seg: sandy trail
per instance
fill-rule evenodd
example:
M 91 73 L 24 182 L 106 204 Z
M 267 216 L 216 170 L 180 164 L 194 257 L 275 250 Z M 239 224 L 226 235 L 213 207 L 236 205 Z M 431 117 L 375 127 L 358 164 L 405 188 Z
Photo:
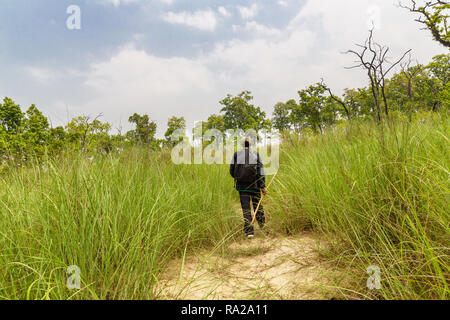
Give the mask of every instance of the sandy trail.
M 171 262 L 169 267 L 162 276 L 160 284 L 160 299 L 219 299 L 224 300 L 233 299 L 321 299 L 326 298 L 327 292 L 326 287 L 329 282 L 327 263 L 320 256 L 319 251 L 325 244 L 319 240 L 317 236 L 310 233 L 305 233 L 289 237 L 271 236 L 260 233 L 252 240 L 244 239 L 230 243 L 223 251 L 211 253 L 205 250 L 194 255 L 189 255 L 185 258 L 184 265 L 182 259 Z

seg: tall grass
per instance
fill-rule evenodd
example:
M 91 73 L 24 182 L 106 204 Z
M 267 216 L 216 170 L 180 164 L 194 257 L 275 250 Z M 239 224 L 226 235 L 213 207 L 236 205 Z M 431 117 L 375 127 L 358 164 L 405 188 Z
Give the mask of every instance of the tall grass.
M 213 248 L 242 227 L 242 218 L 237 211 L 238 199 L 226 166 L 211 166 L 205 165 L 179 166 L 173 165 L 167 152 L 154 153 L 138 148 L 91 159 L 81 154 L 67 154 L 57 159 L 23 168 L 10 168 L 0 174 L 0 299 L 158 299 L 158 279 L 172 258 L 203 248 Z M 269 228 L 291 233 L 305 229 L 312 229 L 330 240 L 328 257 L 347 277 L 336 285 L 344 297 L 400 299 L 422 298 L 447 299 L 449 294 L 449 215 L 450 211 L 449 146 L 450 121 L 448 116 L 434 116 L 410 122 L 404 121 L 379 124 L 353 122 L 319 136 L 290 137 L 282 144 L 281 169 L 264 204 L 270 215 Z M 371 291 L 366 288 L 367 268 L 370 264 L 381 267 L 381 289 Z M 71 264 L 80 267 L 82 283 L 80 291 L 66 288 L 67 269 Z
M 352 280 L 341 284 L 342 292 L 349 297 L 359 298 L 414 299 L 448 299 L 449 260 L 450 168 L 449 138 L 450 124 L 448 116 L 436 116 L 421 118 L 414 122 L 391 122 L 380 126 L 370 123 L 361 124 L 353 123 L 322 136 L 295 138 L 284 145 L 281 157 L 281 169 L 272 193 L 270 208 L 278 226 L 292 232 L 303 229 L 313 229 L 328 236 L 332 245 L 330 255 L 335 262 L 348 270 Z M 366 286 L 367 266 L 376 265 L 381 269 L 381 290 L 368 290 Z
M 185 250 L 194 251 L 200 247 L 217 245 L 240 221 L 232 203 L 236 202 L 231 179 L 227 179 L 227 168 L 220 166 L 176 166 L 171 163 L 169 153 L 149 153 L 141 149 L 132 149 L 118 155 L 88 159 L 82 155 L 75 155 L 28 168 L 17 168 L 0 178 L 0 299 L 157 299 L 156 283 L 161 270 L 173 257 L 181 255 Z M 67 268 L 70 264 L 80 267 L 82 281 L 81 290 L 70 291 L 66 286 Z

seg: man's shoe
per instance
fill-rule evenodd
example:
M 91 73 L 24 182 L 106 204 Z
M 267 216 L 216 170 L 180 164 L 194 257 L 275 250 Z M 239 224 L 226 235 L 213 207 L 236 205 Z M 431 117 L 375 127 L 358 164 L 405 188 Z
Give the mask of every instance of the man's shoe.
M 248 240 L 249 239 L 253 239 L 254 237 L 254 235 L 247 235 Z

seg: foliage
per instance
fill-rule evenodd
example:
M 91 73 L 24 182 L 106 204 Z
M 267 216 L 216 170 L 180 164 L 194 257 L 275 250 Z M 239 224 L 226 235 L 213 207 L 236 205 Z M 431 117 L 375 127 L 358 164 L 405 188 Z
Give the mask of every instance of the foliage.
M 278 102 L 274 107 L 273 117 L 272 121 L 273 125 L 274 128 L 281 132 L 289 130 L 291 127 L 291 121 L 289 117 L 290 111 L 291 111 L 291 107 L 288 103 Z
M 185 138 L 186 122 L 184 118 L 185 117 L 179 117 L 173 116 L 168 120 L 167 127 L 168 127 L 165 133 L 166 144 L 170 146 L 173 146 Z M 181 136 L 176 140 L 173 140 L 173 134 L 175 133 L 180 133 Z M 183 131 L 183 134 L 181 134 L 181 131 Z
M 446 47 L 450 47 L 450 32 L 449 25 L 447 21 L 449 17 L 448 13 L 450 10 L 450 2 L 442 0 L 437 0 L 431 1 L 427 0 L 422 4 L 418 4 L 416 0 L 411 0 L 409 6 L 403 5 L 400 2 L 400 6 L 407 9 L 411 12 L 419 15 L 416 21 L 426 26 L 427 29 L 432 33 L 434 40 L 438 41 L 441 44 Z
M 309 86 L 309 87 L 298 92 L 300 98 L 298 106 L 294 111 L 303 116 L 305 125 L 311 129 L 316 133 L 320 130 L 321 134 L 323 131 L 323 127 L 330 126 L 336 121 L 337 108 L 335 102 L 325 95 L 326 89 L 322 84 L 318 83 L 318 84 Z
M 270 128 L 271 124 L 269 120 L 265 119 L 266 115 L 259 107 L 256 107 L 250 103 L 253 98 L 250 91 L 244 91 L 236 96 L 229 95 L 219 103 L 224 107 L 220 110 L 223 114 L 224 124 L 225 129 L 241 129 L 245 131 L 252 129 L 257 131 Z
M 125 146 L 142 145 L 151 150 L 159 150 L 164 147 L 171 148 L 177 141 L 169 141 L 172 133 L 179 129 L 185 130 L 186 124 L 184 117 L 173 117 L 168 120 L 167 127 L 163 140 L 156 138 L 157 124 L 147 115 L 140 115 L 136 113 L 129 117 L 129 122 L 136 127 L 124 135 L 111 133 L 111 124 L 100 121 L 101 114 L 94 118 L 85 115 L 75 117 L 64 127 L 50 128 L 48 118 L 33 104 L 24 112 L 12 99 L 5 97 L 0 105 L 0 156 L 3 160 L 18 163 L 28 162 L 35 157 L 40 159 L 47 155 L 53 157 L 67 150 L 79 150 L 89 153 L 108 153 L 115 150 L 123 150 Z M 264 111 L 252 104 L 253 97 L 249 91 L 244 91 L 236 96 L 230 94 L 219 102 L 222 106 L 220 114 L 211 114 L 207 120 L 196 123 L 195 134 L 197 139 L 210 129 L 216 129 L 223 133 L 228 129 L 269 129 L 273 126 L 277 131 L 314 132 L 321 132 L 344 120 L 353 121 L 374 117 L 377 111 L 370 86 L 361 88 L 345 89 L 341 97 L 334 96 L 329 88 L 322 82 L 307 87 L 298 91 L 298 98 L 278 103 L 274 106 L 271 120 L 267 119 Z M 392 118 L 399 112 L 405 115 L 410 121 L 416 114 L 426 111 L 448 111 L 450 106 L 450 54 L 442 54 L 434 57 L 431 63 L 424 65 L 409 66 L 386 80 L 386 98 L 393 113 Z
M 140 115 L 136 113 L 129 117 L 129 122 L 135 124 L 136 128 L 135 130 L 129 131 L 126 135 L 128 139 L 136 143 L 147 145 L 151 144 L 155 142 L 155 137 L 157 126 L 155 122 L 150 120 L 150 117 L 147 115 Z

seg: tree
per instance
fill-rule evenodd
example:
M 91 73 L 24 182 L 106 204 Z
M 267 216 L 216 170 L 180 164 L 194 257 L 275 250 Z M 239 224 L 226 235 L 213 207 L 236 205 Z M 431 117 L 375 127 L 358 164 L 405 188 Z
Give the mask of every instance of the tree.
M 250 91 L 244 91 L 236 97 L 229 94 L 219 103 L 224 107 L 220 110 L 224 115 L 224 121 L 225 129 L 241 129 L 245 131 L 252 129 L 258 131 L 262 129 L 269 129 L 271 126 L 271 122 L 265 118 L 266 114 L 258 107 L 256 107 L 249 102 L 254 99 L 253 98 Z
M 431 72 L 433 76 L 441 81 L 443 86 L 445 87 L 450 81 L 450 54 L 442 54 L 434 57 L 433 56 L 433 60 L 427 67 Z
M 25 144 L 22 138 L 22 126 L 24 119 L 24 115 L 19 105 L 15 103 L 12 99 L 5 97 L 2 105 L 0 102 L 0 123 L 1 147 L 4 151 L 4 152 L 9 154 L 9 157 L 22 162 L 25 146 Z
M 203 121 L 196 123 L 195 127 L 194 128 L 194 139 L 197 140 L 202 140 L 208 130 L 217 130 L 223 134 L 224 134 L 226 129 L 225 130 L 224 118 L 222 115 L 218 115 L 214 114 L 209 116 L 207 121 Z M 210 144 L 206 141 L 203 141 L 203 145 L 206 146 L 204 145 Z
M 411 0 L 409 5 L 404 5 L 399 1 L 399 6 L 410 11 L 411 12 L 420 15 L 415 21 L 425 25 L 427 29 L 431 31 L 434 39 L 446 47 L 450 47 L 450 33 L 449 26 L 447 23 L 448 13 L 450 9 L 450 2 L 441 0 L 427 1 L 422 5 L 416 4 L 419 1 Z
M 405 52 L 400 59 L 396 60 L 393 64 L 388 62 L 387 55 L 389 51 L 389 47 L 380 45 L 373 41 L 373 29 L 369 31 L 369 36 L 364 45 L 356 45 L 361 48 L 361 51 L 348 50 L 346 53 L 355 55 L 357 58 L 357 64 L 346 69 L 361 68 L 367 71 L 374 100 L 375 110 L 378 121 L 381 121 L 381 99 L 383 100 L 384 106 L 384 112 L 387 118 L 389 115 L 388 104 L 386 94 L 386 84 L 387 76 L 393 68 L 401 62 L 407 54 L 411 52 L 411 49 Z
M 299 91 L 298 93 L 300 98 L 298 106 L 298 112 L 302 115 L 305 120 L 305 124 L 315 132 L 323 132 L 324 127 L 332 125 L 336 120 L 336 106 L 334 101 L 329 97 L 325 97 L 326 87 L 320 83 L 315 84 L 317 85 L 312 85 L 305 89 Z
M 287 104 L 288 103 L 278 102 L 274 107 L 272 123 L 274 128 L 281 132 L 289 130 L 291 127 L 291 120 L 290 115 L 291 109 L 291 105 Z
M 323 80 L 322 78 L 321 84 L 329 94 L 332 99 L 342 107 L 348 120 L 351 120 L 351 116 L 350 111 L 345 101 L 336 96 L 332 93 L 331 89 L 324 84 Z
M 218 115 L 214 114 L 209 116 L 207 121 L 205 124 L 206 130 L 215 129 L 220 131 L 223 132 L 226 130 L 225 127 L 225 121 L 223 116 L 222 115 Z
M 346 105 L 351 116 L 351 118 L 363 117 L 367 117 L 371 115 L 372 108 L 373 102 L 373 98 L 372 100 L 370 89 L 366 88 L 360 88 L 356 89 L 345 89 L 344 91 L 343 100 Z
M 59 126 L 55 128 L 50 128 L 49 133 L 49 147 L 52 153 L 57 153 L 62 151 L 66 145 L 65 143 L 67 139 L 68 134 L 67 133 L 62 126 Z
M 418 64 L 412 66 L 410 62 L 401 64 L 402 70 L 390 78 L 387 88 L 387 92 L 388 98 L 399 111 L 406 113 L 411 117 L 413 113 L 422 109 L 436 111 L 443 105 L 448 104 L 447 98 L 450 87 L 448 80 L 450 66 L 448 58 L 450 55 L 440 55 L 433 58 L 433 62 L 426 66 Z
M 409 103 L 412 104 L 413 100 L 413 96 L 415 83 L 416 79 L 424 70 L 424 66 L 417 64 L 415 66 L 411 66 L 411 58 L 407 63 L 401 64 L 401 72 L 406 79 L 407 87 L 406 86 Z
M 184 138 L 180 137 L 180 139 L 176 141 L 172 141 L 172 136 L 176 130 L 185 130 L 186 128 L 186 122 L 184 118 L 185 117 L 180 117 L 172 116 L 168 121 L 167 125 L 168 127 L 166 131 L 164 137 L 165 135 L 166 142 L 167 144 L 172 146 L 176 144 L 176 142 Z
M 79 116 L 72 119 L 70 123 L 66 127 L 67 131 L 72 141 L 78 141 L 80 145 L 82 151 L 86 151 L 90 150 L 94 142 L 101 138 L 105 138 L 110 130 L 112 126 L 108 123 L 103 123 L 97 119 L 103 115 L 99 114 L 97 117 L 92 120 L 90 116 Z
M 8 137 L 6 132 L 2 126 L 0 126 L 0 156 L 4 156 L 7 152 L 9 148 Z
M 306 124 L 306 117 L 302 109 L 293 98 L 286 103 L 290 110 L 290 113 L 289 118 L 291 125 L 295 131 L 295 132 L 299 133 L 304 127 Z
M 26 141 L 28 151 L 32 150 L 34 153 L 39 155 L 43 154 L 45 147 L 48 143 L 49 137 L 49 123 L 47 117 L 44 116 L 41 111 L 39 111 L 33 103 L 26 112 L 26 116 L 24 120 L 23 136 Z
M 147 114 L 141 116 L 141 115 L 135 113 L 129 117 L 129 122 L 135 124 L 136 128 L 134 130 L 127 132 L 126 136 L 133 141 L 143 144 L 152 144 L 155 140 L 155 136 L 157 128 L 157 124 L 153 121 L 152 122 Z
M 20 127 L 21 127 L 24 115 L 21 110 L 20 106 L 14 103 L 12 99 L 5 97 L 2 105 L 0 102 L 0 124 L 3 128 L 5 132 L 9 133 L 18 132 Z
M 432 110 L 436 111 L 440 105 L 444 105 L 448 107 L 450 104 L 449 97 L 450 99 L 450 54 L 444 54 L 433 57 L 433 60 L 427 67 L 431 74 L 431 78 L 427 82 L 428 87 L 433 94 L 434 100 Z

